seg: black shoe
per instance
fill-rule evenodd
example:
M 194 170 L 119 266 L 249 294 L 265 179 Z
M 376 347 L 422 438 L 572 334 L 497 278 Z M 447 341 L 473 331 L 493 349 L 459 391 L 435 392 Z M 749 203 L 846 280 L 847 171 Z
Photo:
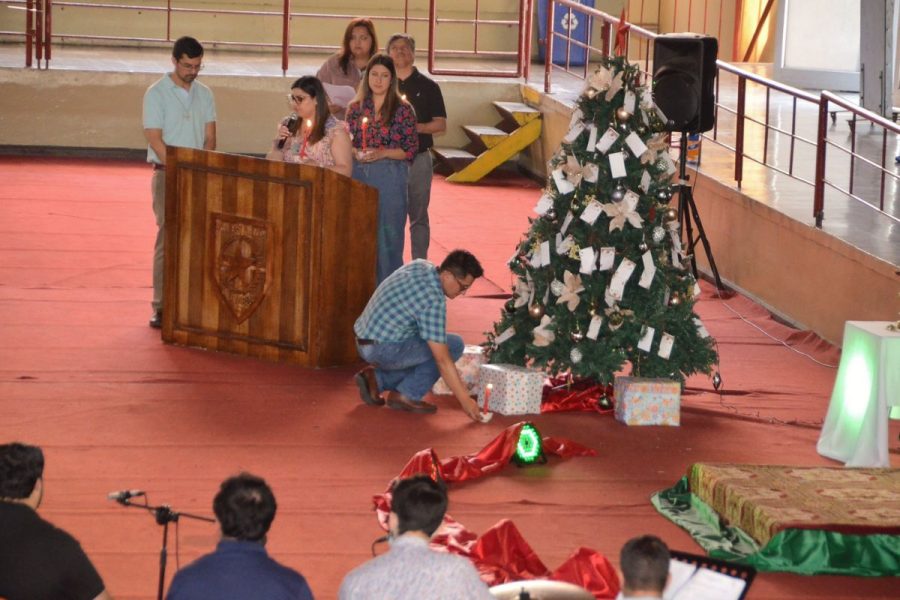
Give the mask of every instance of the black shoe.
M 383 406 L 385 402 L 378 392 L 377 383 L 374 370 L 370 365 L 355 374 L 354 379 L 358 388 L 362 402 L 371 406 Z
M 394 391 L 389 391 L 386 404 L 390 408 L 396 410 L 415 413 L 426 414 L 434 414 L 437 410 L 437 406 L 424 401 L 412 401 L 398 392 Z
M 161 311 L 156 311 L 153 315 L 149 321 L 149 327 L 157 329 L 161 329 L 162 325 L 162 316 Z

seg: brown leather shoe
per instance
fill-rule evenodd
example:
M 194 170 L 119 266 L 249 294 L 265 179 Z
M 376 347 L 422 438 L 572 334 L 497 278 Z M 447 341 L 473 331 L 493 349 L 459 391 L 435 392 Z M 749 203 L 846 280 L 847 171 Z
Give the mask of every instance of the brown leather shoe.
M 385 400 L 379 395 L 377 382 L 373 366 L 367 366 L 354 375 L 354 379 L 359 390 L 361 400 L 366 404 L 372 406 L 384 406 Z
M 431 414 L 437 412 L 437 406 L 424 401 L 415 402 L 409 399 L 400 393 L 395 391 L 388 391 L 387 406 L 392 409 L 397 410 L 415 413 L 426 414 Z

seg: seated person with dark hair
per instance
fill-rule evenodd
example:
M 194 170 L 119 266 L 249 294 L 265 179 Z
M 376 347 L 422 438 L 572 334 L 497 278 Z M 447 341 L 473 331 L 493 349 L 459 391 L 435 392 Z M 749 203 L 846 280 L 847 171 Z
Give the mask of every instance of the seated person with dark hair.
M 451 252 L 438 267 L 424 259 L 415 260 L 397 269 L 380 284 L 354 325 L 359 355 L 370 365 L 356 374 L 355 379 L 363 402 L 376 407 L 387 403 L 389 408 L 417 413 L 434 413 L 438 408 L 422 399 L 441 376 L 467 415 L 474 420 L 481 421 L 477 403 L 472 399 L 455 366 L 464 349 L 462 337 L 446 332 L 446 301 L 465 294 L 476 278 L 483 276 L 483 268 L 475 257 L 466 250 L 457 249 Z
M 166 597 L 170 600 L 208 599 L 227 600 L 232 599 L 263 598 L 270 600 L 312 600 L 313 596 L 307 583 L 300 574 L 270 558 L 265 549 L 266 535 L 276 514 L 276 500 L 264 479 L 245 473 L 223 481 L 213 503 L 213 508 L 221 529 L 222 537 L 215 551 L 202 557 L 176 573 Z
M 389 518 L 390 551 L 356 568 L 345 577 L 339 592 L 340 600 L 367 600 L 375 598 L 397 600 L 468 600 L 491 599 L 492 595 L 471 562 L 462 557 L 447 553 L 434 551 L 429 548 L 429 540 L 442 523 L 448 502 L 445 488 L 425 475 L 419 475 L 398 482 L 392 489 L 391 511 Z
M 623 600 L 634 598 L 662 598 L 664 589 L 668 583 L 669 577 L 670 554 L 666 545 L 660 538 L 650 535 L 646 535 L 629 540 L 623 547 L 620 554 L 620 567 L 624 578 L 622 594 Z
M 110 598 L 99 575 L 76 540 L 70 535 L 42 519 L 36 512 L 42 501 L 44 457 L 41 448 L 18 443 L 0 445 L 0 597 L 10 600 L 61 599 L 85 600 Z

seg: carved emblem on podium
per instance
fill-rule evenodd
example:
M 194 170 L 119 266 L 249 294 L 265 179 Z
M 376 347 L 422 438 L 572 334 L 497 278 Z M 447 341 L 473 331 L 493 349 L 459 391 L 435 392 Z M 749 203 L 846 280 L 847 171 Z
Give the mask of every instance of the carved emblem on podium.
M 221 301 L 230 309 L 238 323 L 242 323 L 253 314 L 267 293 L 272 278 L 272 262 L 274 251 L 274 225 L 267 221 L 213 212 L 210 224 L 211 230 L 209 238 L 212 244 L 210 273 L 215 283 L 214 287 Z

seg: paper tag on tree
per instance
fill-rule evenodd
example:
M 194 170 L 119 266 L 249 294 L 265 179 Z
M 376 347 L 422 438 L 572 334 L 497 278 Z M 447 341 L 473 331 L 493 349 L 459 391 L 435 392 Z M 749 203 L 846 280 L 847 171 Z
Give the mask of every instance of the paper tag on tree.
M 583 114 L 582 109 L 578 108 L 573 111 L 570 121 L 569 125 L 570 129 L 575 126 L 575 124 L 583 120 L 584 115 Z
M 604 300 L 608 307 L 613 307 L 617 302 L 617 298 L 613 296 L 609 285 L 604 292 Z
M 567 230 L 571 223 L 573 219 L 573 212 L 569 211 L 563 221 L 560 231 L 562 235 L 565 235 Z
M 590 183 L 594 183 L 598 180 L 599 174 L 599 168 L 596 164 L 588 162 L 584 166 L 582 171 L 582 175 L 584 180 Z
M 634 156 L 639 157 L 647 151 L 647 147 L 636 132 L 632 132 L 627 136 L 625 141 Z
M 595 125 L 591 124 L 589 128 L 589 134 L 588 141 L 586 147 L 586 152 L 594 152 L 596 148 L 597 141 L 598 131 Z
M 551 262 L 550 249 L 550 241 L 545 241 L 540 244 L 541 266 L 549 266 Z
M 510 327 L 494 338 L 494 343 L 501 344 L 511 338 L 515 335 L 515 331 L 514 327 Z
M 699 335 L 703 338 L 708 338 L 710 335 L 708 331 L 702 322 L 699 318 L 694 318 L 693 320 Z
M 533 269 L 539 268 L 542 266 L 540 250 L 532 254 L 530 259 L 530 263 Z
M 645 194 L 648 193 L 651 182 L 651 177 L 648 171 L 644 168 L 642 175 L 640 184 L 640 188 Z
M 575 187 L 571 182 L 566 179 L 561 168 L 557 168 L 552 172 L 552 176 L 556 185 L 556 187 L 560 194 L 565 195 L 574 191 Z
M 592 200 L 586 207 L 580 216 L 581 220 L 586 222 L 591 225 L 594 224 L 599 216 L 603 211 L 602 204 L 595 200 Z
M 605 271 L 613 268 L 615 256 L 615 247 L 603 247 L 600 249 L 599 268 L 600 271 Z
M 651 251 L 647 250 L 642 256 L 643 267 L 643 271 L 639 282 L 639 286 L 646 289 L 650 289 L 657 270 L 653 260 Z
M 533 209 L 538 215 L 543 216 L 551 209 L 552 209 L 554 204 L 551 196 L 546 193 L 544 193 L 540 198 L 537 204 Z
M 618 139 L 620 134 L 614 129 L 610 127 L 597 143 L 595 147 L 597 151 L 605 154 Z
M 592 340 L 597 340 L 603 321 L 602 317 L 598 315 L 594 315 L 591 320 L 588 330 L 586 334 L 586 337 Z
M 623 104 L 623 108 L 628 112 L 633 114 L 635 112 L 636 98 L 635 93 L 631 90 L 627 90 L 624 96 Z
M 615 179 L 625 177 L 627 173 L 625 165 L 625 157 L 623 152 L 617 152 L 608 155 L 610 167 L 611 177 Z
M 637 345 L 639 349 L 649 353 L 652 346 L 653 341 L 655 333 L 655 328 L 648 326 L 644 326 L 642 332 L 642 336 Z
M 666 167 L 666 172 L 670 175 L 676 173 L 676 168 L 674 163 L 672 159 L 667 152 L 661 154 L 662 158 L 665 163 Z
M 624 258 L 612 276 L 610 284 L 610 294 L 619 301 L 624 297 L 624 289 L 625 285 L 630 278 L 633 272 L 636 267 L 636 263 L 627 258 Z
M 585 130 L 585 126 L 582 122 L 578 122 L 572 127 L 568 133 L 564 138 L 564 142 L 571 144 L 575 142 L 580 134 Z
M 585 274 L 590 274 L 595 270 L 596 258 L 593 247 L 587 247 L 581 249 L 579 254 L 580 258 L 580 273 Z
M 671 354 L 672 349 L 674 344 L 674 337 L 670 334 L 664 332 L 662 335 L 658 352 L 658 356 L 664 359 L 669 359 Z

